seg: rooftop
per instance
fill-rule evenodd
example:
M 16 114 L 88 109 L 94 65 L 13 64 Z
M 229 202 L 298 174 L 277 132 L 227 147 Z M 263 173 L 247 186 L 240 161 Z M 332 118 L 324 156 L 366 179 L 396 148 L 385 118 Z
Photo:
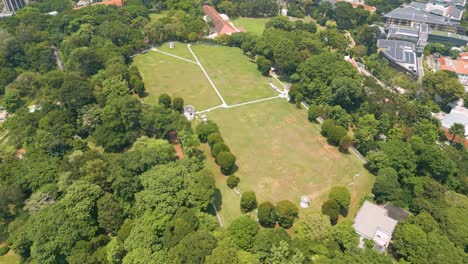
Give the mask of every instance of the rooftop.
M 388 216 L 388 211 L 384 208 L 374 204 L 366 200 L 359 210 L 355 218 L 353 226 L 358 234 L 367 238 L 374 240 L 377 244 L 381 245 L 385 245 L 389 243 L 393 232 L 398 222 Z
M 101 2 L 96 2 L 91 4 L 91 6 L 98 5 L 113 5 L 119 7 L 123 7 L 123 0 L 105 0 Z M 82 4 L 87 2 L 86 1 L 79 1 L 79 3 L 81 2 L 81 4 L 78 4 L 73 9 L 77 10 L 78 9 L 85 8 L 83 7 L 90 6 L 86 4 L 84 5 Z
M 208 5 L 203 5 L 203 10 L 206 16 L 210 17 L 213 22 L 215 29 L 218 34 L 225 34 L 230 35 L 237 32 L 241 32 L 240 30 L 235 27 L 230 23 L 224 19 L 223 18 L 213 7 Z
M 440 119 L 443 128 L 448 129 L 455 123 L 459 123 L 464 125 L 465 127 L 465 137 L 468 137 L 468 109 L 467 109 L 463 107 L 456 107 L 452 109 L 451 113 Z
M 454 22 L 449 22 L 447 18 L 442 16 L 433 14 L 411 5 L 407 5 L 409 6 L 401 7 L 397 8 L 388 13 L 384 16 L 385 18 L 398 19 L 413 21 L 424 23 L 435 24 L 448 25 L 452 24 L 455 25 L 459 24 Z
M 383 55 L 388 59 L 393 61 L 403 67 L 407 70 L 411 72 L 415 72 L 417 68 L 416 52 L 416 45 L 410 42 L 397 40 L 391 40 L 379 39 L 377 42 L 377 46 Z
M 454 60 L 450 57 L 443 57 L 439 58 L 437 62 L 438 62 L 439 69 L 444 70 L 452 71 L 458 74 L 463 74 L 468 75 L 468 52 L 462 52 L 458 58 Z

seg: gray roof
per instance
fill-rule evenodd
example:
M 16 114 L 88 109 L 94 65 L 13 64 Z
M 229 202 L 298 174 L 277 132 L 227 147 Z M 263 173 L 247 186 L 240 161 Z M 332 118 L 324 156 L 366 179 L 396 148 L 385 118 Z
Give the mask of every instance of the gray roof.
M 395 220 L 399 222 L 402 221 L 408 217 L 410 213 L 402 208 L 397 206 L 390 203 L 386 204 L 383 208 L 387 209 L 388 216 Z
M 373 239 L 378 229 L 386 233 L 391 236 L 398 222 L 395 220 L 389 217 L 386 209 L 372 203 L 366 200 L 359 210 L 355 218 L 353 226 L 357 233 L 369 239 Z
M 459 123 L 464 125 L 465 127 L 465 136 L 468 136 L 468 115 L 461 113 L 457 112 L 453 112 L 441 119 L 441 123 L 443 127 L 448 129 L 455 123 Z
M 379 39 L 377 43 L 378 48 L 381 49 L 384 54 L 388 57 L 392 59 L 396 62 L 410 64 L 416 64 L 415 44 L 405 41 L 393 40 L 389 40 Z
M 425 23 L 440 24 L 444 25 L 449 24 L 454 24 L 456 23 L 447 22 L 446 18 L 436 15 L 427 12 L 414 7 L 415 6 L 407 6 L 403 7 L 400 7 L 393 10 L 385 15 L 384 17 L 389 18 L 406 20 L 420 22 Z

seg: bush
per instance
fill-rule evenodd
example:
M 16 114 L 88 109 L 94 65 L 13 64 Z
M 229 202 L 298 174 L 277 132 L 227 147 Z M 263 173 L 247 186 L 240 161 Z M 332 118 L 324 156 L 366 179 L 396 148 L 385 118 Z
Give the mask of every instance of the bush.
M 159 97 L 159 104 L 167 108 L 170 108 L 171 106 L 171 97 L 167 94 L 161 94 Z
M 272 227 L 275 225 L 276 221 L 275 213 L 275 209 L 274 205 L 270 202 L 265 202 L 261 204 L 260 204 L 258 208 L 258 219 L 260 224 L 264 227 Z
M 222 152 L 220 152 L 216 157 L 216 162 L 221 168 L 222 173 L 226 175 L 230 173 L 232 170 L 234 166 L 236 161 L 236 158 L 232 153 L 224 151 Z
M 319 105 L 310 105 L 308 112 L 308 119 L 311 123 L 312 122 L 316 123 L 318 121 L 316 120 L 319 116 L 320 117 L 322 109 L 321 108 Z
M 330 128 L 327 133 L 328 142 L 333 145 L 338 146 L 340 141 L 343 137 L 347 135 L 347 131 L 344 127 L 335 125 Z
M 297 206 L 293 203 L 287 200 L 279 201 L 275 209 L 275 215 L 276 219 L 280 225 L 284 228 L 290 228 L 293 224 L 294 220 L 298 217 L 298 210 Z
M 205 124 L 205 122 L 199 123 L 199 124 L 196 128 L 196 132 L 201 142 L 206 143 L 207 141 L 208 136 L 213 133 L 218 133 L 219 131 L 217 124 L 211 121 L 207 121 Z
M 240 204 L 240 208 L 243 213 L 246 213 L 252 211 L 257 208 L 257 202 L 255 193 L 252 191 L 248 191 L 243 193 L 242 194 Z
M 230 150 L 228 146 L 223 143 L 216 143 L 211 150 L 212 157 L 217 157 L 217 155 L 221 152 L 230 152 Z
M 8 253 L 10 249 L 8 245 L 3 245 L 5 246 L 0 247 L 0 256 L 2 256 Z
M 300 86 L 297 84 L 293 84 L 290 88 L 289 92 L 288 93 L 289 97 L 290 95 L 290 102 L 295 102 L 296 95 L 301 92 Z
M 141 97 L 143 97 L 145 93 L 145 89 L 144 84 L 142 81 L 143 80 L 137 79 L 139 80 L 136 80 L 133 87 L 135 92 Z
M 227 186 L 232 189 L 238 186 L 238 184 L 240 181 L 240 179 L 236 176 L 234 175 L 232 175 L 228 177 L 226 181 Z
M 207 138 L 207 142 L 211 149 L 217 143 L 223 143 L 224 141 L 222 137 L 219 133 L 220 132 L 214 132 L 216 133 L 211 133 Z
M 184 107 L 184 102 L 183 98 L 179 97 L 175 97 L 174 99 L 173 97 L 172 103 L 172 107 L 174 111 L 182 112 Z
M 322 206 L 322 212 L 324 215 L 328 215 L 330 217 L 330 221 L 333 225 L 337 222 L 340 211 L 340 206 L 337 201 L 333 199 L 328 199 Z
M 272 66 L 272 65 L 271 61 L 267 59 L 263 56 L 258 56 L 257 60 L 256 61 L 257 65 L 257 69 L 260 71 L 262 75 L 267 76 L 269 73 Z
M 303 99 L 303 97 L 302 93 L 297 93 L 295 97 L 296 107 L 300 109 L 301 108 L 301 104 Z
M 341 139 L 339 143 L 340 149 L 340 151 L 347 152 L 352 145 L 353 144 L 353 140 L 352 136 L 348 135 L 347 135 L 342 138 Z
M 328 137 L 328 134 L 330 130 L 334 125 L 334 122 L 332 120 L 328 119 L 324 121 L 321 126 L 321 134 L 326 137 Z
M 330 191 L 329 195 L 329 199 L 332 199 L 337 201 L 339 205 L 343 208 L 348 209 L 350 204 L 351 195 L 347 188 L 343 186 L 334 186 Z

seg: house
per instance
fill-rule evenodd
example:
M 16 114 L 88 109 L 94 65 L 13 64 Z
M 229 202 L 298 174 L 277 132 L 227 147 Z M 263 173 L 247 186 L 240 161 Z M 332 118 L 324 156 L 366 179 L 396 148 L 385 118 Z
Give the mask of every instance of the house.
M 437 60 L 437 68 L 440 70 L 446 70 L 451 71 L 456 73 L 460 82 L 465 85 L 468 85 L 468 52 L 464 52 L 460 54 L 458 58 L 454 60 L 450 57 L 442 57 Z
M 374 248 L 380 252 L 384 252 L 388 246 L 392 238 L 393 232 L 398 222 L 398 221 L 392 218 L 388 214 L 388 210 L 384 207 L 379 206 L 370 202 L 371 201 L 365 201 L 361 208 L 359 210 L 355 218 L 353 226 L 356 232 L 360 237 L 359 247 L 365 248 L 364 239 L 366 239 L 374 241 Z
M 219 35 L 223 35 L 224 34 L 229 35 L 240 32 L 244 32 L 244 30 L 240 28 L 236 28 L 233 24 L 229 22 L 229 18 L 224 14 L 219 14 L 213 7 L 208 5 L 204 5 L 203 10 L 205 14 L 204 19 L 207 22 L 212 22 L 214 27 L 214 34 L 210 34 L 209 38 L 213 38 Z
M 417 75 L 418 71 L 416 52 L 416 45 L 413 43 L 407 41 L 393 40 L 379 39 L 377 42 L 377 46 L 381 54 L 394 66 L 400 69 L 412 74 Z
M 450 114 L 439 115 L 438 118 L 441 122 L 441 126 L 444 133 L 445 133 L 446 137 L 448 140 L 452 140 L 453 136 L 453 135 L 449 133 L 449 130 L 452 125 L 456 123 L 459 123 L 465 126 L 465 138 L 460 138 L 456 137 L 453 141 L 460 142 L 461 142 L 468 147 L 468 141 L 464 139 L 468 139 L 468 109 L 461 106 L 457 106 L 453 108 L 452 109 L 450 113 Z

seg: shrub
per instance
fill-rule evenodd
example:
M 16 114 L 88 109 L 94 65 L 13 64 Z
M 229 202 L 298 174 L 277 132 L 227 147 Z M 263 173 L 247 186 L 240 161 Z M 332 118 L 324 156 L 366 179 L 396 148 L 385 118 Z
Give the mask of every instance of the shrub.
M 218 128 L 217 124 L 211 121 L 206 121 L 208 122 L 203 122 L 199 124 L 198 125 L 196 128 L 196 132 L 201 142 L 206 143 L 207 141 L 207 139 L 210 134 L 219 132 L 219 128 Z
M 220 132 L 214 132 L 216 133 L 211 133 L 207 138 L 207 142 L 211 149 L 217 143 L 223 143 L 224 141 L 222 137 L 219 133 Z
M 136 80 L 133 87 L 135 91 L 140 97 L 144 96 L 145 92 L 144 82 L 143 84 L 142 80 L 138 79 L 139 80 Z
M 333 145 L 338 146 L 340 141 L 343 137 L 347 135 L 347 131 L 344 127 L 336 125 L 330 128 L 327 133 L 328 142 Z
M 320 106 L 318 105 L 310 105 L 308 112 L 308 120 L 311 122 L 315 122 L 316 124 L 317 120 L 316 120 L 319 116 L 320 118 L 321 110 L 322 110 Z
M 2 256 L 8 253 L 10 249 L 8 245 L 3 245 L 5 246 L 0 247 L 0 256 Z
M 301 108 L 301 104 L 303 99 L 303 97 L 302 93 L 297 93 L 295 97 L 296 107 L 300 109 Z
M 340 206 L 346 209 L 348 209 L 350 204 L 351 195 L 347 188 L 343 186 L 334 186 L 330 191 L 329 195 L 329 199 L 333 199 L 337 201 Z
M 290 228 L 293 224 L 294 220 L 298 217 L 298 210 L 297 206 L 293 203 L 287 200 L 279 201 L 275 209 L 275 213 L 276 219 L 280 225 L 284 228 Z
M 171 97 L 167 94 L 161 94 L 159 97 L 159 104 L 167 108 L 170 108 L 171 106 Z
M 293 84 L 290 88 L 289 92 L 288 93 L 289 97 L 290 95 L 290 102 L 295 102 L 296 95 L 301 92 L 300 86 L 297 84 Z
M 275 225 L 276 221 L 275 213 L 275 209 L 274 205 L 270 202 L 265 202 L 261 204 L 260 204 L 258 208 L 258 219 L 260 224 L 264 227 L 272 227 Z
M 217 157 L 217 155 L 221 152 L 230 152 L 230 150 L 228 146 L 223 143 L 216 143 L 211 150 L 211 152 L 213 157 Z
M 337 201 L 333 199 L 328 199 L 322 206 L 322 213 L 329 216 L 330 217 L 330 221 L 333 225 L 337 222 L 340 211 L 340 206 Z
M 252 211 L 257 208 L 257 202 L 255 193 L 252 191 L 248 191 L 243 193 L 242 194 L 240 204 L 241 211 L 244 213 L 246 213 Z
M 236 158 L 232 153 L 224 151 L 222 152 L 220 152 L 216 157 L 216 162 L 221 168 L 222 173 L 226 175 L 230 173 L 232 170 L 234 166 L 236 161 Z
M 232 175 L 228 177 L 226 181 L 227 186 L 232 189 L 238 186 L 238 184 L 240 181 L 240 179 L 236 176 L 234 175 Z
M 172 103 L 172 107 L 174 111 L 182 112 L 184 107 L 184 102 L 183 98 L 179 97 L 175 97 L 174 99 L 173 97 Z
M 321 134 L 326 137 L 328 137 L 328 134 L 330 130 L 334 125 L 334 122 L 332 120 L 328 119 L 324 121 L 321 126 Z
M 257 69 L 260 71 L 262 75 L 267 76 L 269 73 L 272 66 L 272 65 L 271 61 L 267 59 L 263 56 L 258 56 L 257 60 L 256 61 L 257 65 Z
M 342 137 L 339 143 L 340 151 L 347 152 L 352 145 L 353 144 L 353 140 L 352 136 L 348 135 Z

